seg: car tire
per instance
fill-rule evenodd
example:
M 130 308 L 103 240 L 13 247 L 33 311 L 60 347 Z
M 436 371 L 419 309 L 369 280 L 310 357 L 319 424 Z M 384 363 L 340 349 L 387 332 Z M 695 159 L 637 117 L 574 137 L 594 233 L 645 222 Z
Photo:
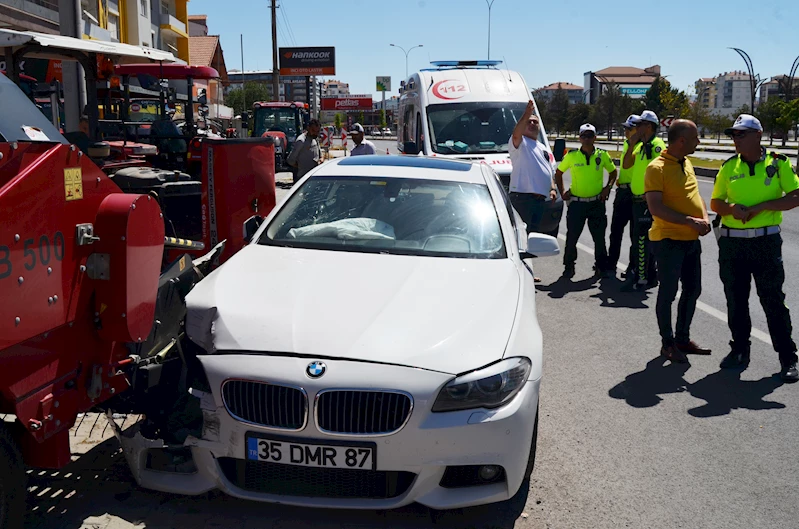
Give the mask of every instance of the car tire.
M 26 474 L 21 454 L 18 447 L 6 427 L 0 425 L 0 526 L 4 529 L 18 529 L 22 527 L 26 508 Z
M 533 434 L 532 439 L 527 465 L 523 479 L 523 482 L 529 481 L 530 478 L 534 469 L 536 454 L 537 443 L 538 429 L 538 418 L 539 414 L 537 408 Z

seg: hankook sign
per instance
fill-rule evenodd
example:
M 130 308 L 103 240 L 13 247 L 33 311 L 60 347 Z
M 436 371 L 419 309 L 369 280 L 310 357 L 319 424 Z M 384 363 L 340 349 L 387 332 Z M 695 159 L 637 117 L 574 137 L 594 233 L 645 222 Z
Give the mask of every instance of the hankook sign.
M 316 75 L 335 75 L 335 47 L 305 47 L 301 48 L 279 48 L 280 65 L 279 70 L 280 75 L 301 75 L 305 76 Z

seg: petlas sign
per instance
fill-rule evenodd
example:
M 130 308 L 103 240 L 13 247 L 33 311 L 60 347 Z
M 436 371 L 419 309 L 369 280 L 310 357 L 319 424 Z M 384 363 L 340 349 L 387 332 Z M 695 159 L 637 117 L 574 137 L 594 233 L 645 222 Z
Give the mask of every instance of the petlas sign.
M 341 110 L 372 110 L 373 102 L 371 95 L 347 95 L 349 96 L 333 97 L 325 97 L 321 99 L 321 110 L 330 110 L 334 111 Z
M 279 48 L 280 65 L 279 70 L 280 75 L 335 75 L 335 47 L 310 47 L 308 48 Z

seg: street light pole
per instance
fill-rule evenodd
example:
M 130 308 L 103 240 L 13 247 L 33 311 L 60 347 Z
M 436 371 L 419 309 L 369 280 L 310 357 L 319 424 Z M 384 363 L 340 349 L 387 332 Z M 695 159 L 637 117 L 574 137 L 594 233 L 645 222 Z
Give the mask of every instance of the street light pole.
M 490 60 L 490 54 L 491 32 L 491 9 L 495 0 L 486 0 L 488 8 L 488 48 L 487 59 Z
M 760 79 L 759 75 L 755 75 L 751 59 L 746 52 L 738 48 L 728 48 L 737 52 L 744 61 L 747 67 L 750 81 L 750 87 L 751 91 L 750 98 L 751 105 L 750 108 L 750 112 L 754 113 L 756 91 L 765 80 Z
M 405 73 L 405 79 L 409 78 L 408 77 L 408 56 L 409 54 L 413 49 L 423 47 L 423 45 L 417 45 L 412 47 L 406 51 L 403 47 L 394 44 L 390 44 L 391 47 L 396 47 L 403 51 L 405 54 L 405 60 L 406 58 L 405 66 L 406 64 Z

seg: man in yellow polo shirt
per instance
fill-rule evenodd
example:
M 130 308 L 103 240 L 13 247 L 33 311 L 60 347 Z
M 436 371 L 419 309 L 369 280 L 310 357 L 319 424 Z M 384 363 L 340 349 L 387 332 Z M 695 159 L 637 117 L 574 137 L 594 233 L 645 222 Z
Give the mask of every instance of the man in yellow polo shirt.
M 732 336 L 731 351 L 721 362 L 721 368 L 745 368 L 749 365 L 751 322 L 749 311 L 749 297 L 752 278 L 765 313 L 772 342 L 781 364 L 780 376 L 787 382 L 798 382 L 796 345 L 792 338 L 792 327 L 789 309 L 785 304 L 783 285 L 785 278 L 780 231 L 782 212 L 799 206 L 799 180 L 786 156 L 761 148 L 762 127 L 758 119 L 743 113 L 725 133 L 733 138 L 737 154 L 724 163 L 717 174 L 712 195 L 711 208 L 722 217 L 719 241 L 719 270 L 727 301 L 728 321 Z
M 659 122 L 657 115 L 652 110 L 645 110 L 641 115 L 641 121 L 636 127 L 635 131 L 628 141 L 630 148 L 622 161 L 622 169 L 632 169 L 631 182 L 631 189 L 633 196 L 633 229 L 635 265 L 634 274 L 627 276 L 627 283 L 620 289 L 627 292 L 643 290 L 657 286 L 655 261 L 649 249 L 648 233 L 652 223 L 652 217 L 649 211 L 645 196 L 645 176 L 648 165 L 655 159 L 659 157 L 666 148 L 666 144 L 662 139 L 657 137 Z
M 657 272 L 660 285 L 656 305 L 656 315 L 662 342 L 661 355 L 675 363 L 688 363 L 687 354 L 710 354 L 711 350 L 700 347 L 690 339 L 690 326 L 701 291 L 701 245 L 698 239 L 711 231 L 707 210 L 699 191 L 698 183 L 691 162 L 686 157 L 694 152 L 699 142 L 696 124 L 687 120 L 675 120 L 668 131 L 668 147 L 661 156 L 651 162 L 646 169 L 645 182 L 646 200 L 654 221 L 648 235 L 652 251 L 657 261 Z M 676 297 L 681 282 L 682 290 L 677 312 L 676 333 L 672 330 L 672 304 Z
M 632 201 L 632 193 L 630 187 L 632 176 L 632 168 L 626 169 L 620 167 L 619 176 L 616 183 L 617 187 L 614 200 L 612 217 L 610 226 L 608 267 L 615 272 L 620 255 L 622 241 L 625 227 L 629 224 L 630 250 L 627 271 L 621 276 L 625 277 L 635 269 L 634 261 L 633 226 Z M 623 125 L 626 138 L 623 145 L 622 160 L 630 148 L 628 140 L 634 134 L 636 126 L 640 123 L 640 116 L 634 114 L 629 116 Z
M 607 223 L 605 204 L 617 175 L 616 167 L 607 152 L 594 147 L 596 135 L 595 127 L 590 124 L 585 124 L 580 127 L 581 150 L 568 152 L 560 163 L 555 174 L 555 180 L 564 201 L 569 201 L 567 216 L 567 234 L 564 255 L 564 277 L 570 278 L 574 276 L 577 256 L 577 242 L 587 221 L 595 245 L 595 273 L 608 277 L 614 271 L 608 268 L 605 234 Z M 567 171 L 571 172 L 571 188 L 564 191 L 563 174 Z M 604 171 L 609 173 L 608 185 L 604 185 Z

